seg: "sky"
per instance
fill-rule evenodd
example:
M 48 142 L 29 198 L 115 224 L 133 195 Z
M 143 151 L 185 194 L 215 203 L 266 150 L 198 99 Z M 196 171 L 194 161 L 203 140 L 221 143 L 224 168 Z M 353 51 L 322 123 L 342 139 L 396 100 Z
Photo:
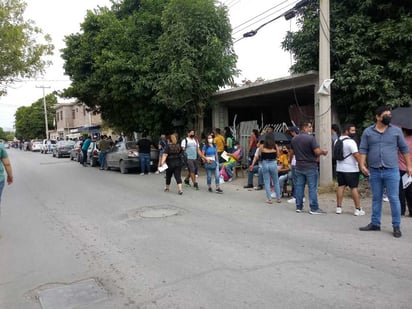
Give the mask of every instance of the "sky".
M 243 33 L 253 30 L 270 20 L 281 15 L 296 4 L 297 0 L 221 0 L 229 9 L 229 16 L 233 30 L 234 48 L 238 58 L 237 68 L 242 72 L 235 80 L 239 85 L 243 79 L 254 81 L 258 78 L 268 80 L 288 76 L 292 60 L 291 55 L 281 49 L 281 43 L 287 32 L 296 30 L 294 19 L 287 21 L 282 17 L 261 28 L 255 36 L 248 38 L 243 38 Z M 54 55 L 49 59 L 54 63 L 47 68 L 45 74 L 37 79 L 33 79 L 16 83 L 8 87 L 6 96 L 0 97 L 0 126 L 4 131 L 12 130 L 14 126 L 14 114 L 19 106 L 29 106 L 36 101 L 43 98 L 43 86 L 46 95 L 54 91 L 66 89 L 70 84 L 68 76 L 64 75 L 63 64 L 59 50 L 65 47 L 64 36 L 80 31 L 80 25 L 86 15 L 87 10 L 91 10 L 101 6 L 110 6 L 110 0 L 26 0 L 27 6 L 24 18 L 33 20 L 38 27 L 42 29 L 44 33 L 50 34 L 55 48 Z

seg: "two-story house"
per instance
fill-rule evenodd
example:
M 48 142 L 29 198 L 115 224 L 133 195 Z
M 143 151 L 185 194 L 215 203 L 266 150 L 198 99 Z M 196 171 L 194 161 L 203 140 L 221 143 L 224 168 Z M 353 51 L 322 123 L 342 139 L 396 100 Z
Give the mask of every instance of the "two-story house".
M 87 110 L 87 108 L 84 104 L 75 102 L 70 102 L 66 103 L 59 103 L 55 106 L 56 116 L 56 132 L 54 138 L 58 137 L 62 139 L 71 138 L 78 138 L 85 134 L 95 135 L 96 134 L 100 134 L 100 130 L 102 122 L 100 114 L 92 112 Z

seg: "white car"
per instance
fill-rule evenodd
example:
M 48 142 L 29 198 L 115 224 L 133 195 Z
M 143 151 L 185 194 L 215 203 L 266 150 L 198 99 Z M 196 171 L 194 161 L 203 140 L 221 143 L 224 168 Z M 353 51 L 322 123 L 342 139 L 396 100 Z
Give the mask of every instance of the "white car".
M 32 143 L 31 147 L 31 151 L 34 152 L 39 152 L 41 151 L 42 143 L 43 142 L 37 141 L 36 141 Z

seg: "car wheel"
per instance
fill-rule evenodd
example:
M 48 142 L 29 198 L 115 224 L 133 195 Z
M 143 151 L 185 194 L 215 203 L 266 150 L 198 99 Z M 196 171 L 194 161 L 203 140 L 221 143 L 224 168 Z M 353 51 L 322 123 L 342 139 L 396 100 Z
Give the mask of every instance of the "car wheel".
M 61 158 L 63 156 L 59 153 L 57 153 L 57 158 Z
M 120 167 L 120 172 L 123 174 L 127 174 L 128 172 L 128 170 L 125 166 L 125 165 L 124 161 L 121 161 L 119 165 Z

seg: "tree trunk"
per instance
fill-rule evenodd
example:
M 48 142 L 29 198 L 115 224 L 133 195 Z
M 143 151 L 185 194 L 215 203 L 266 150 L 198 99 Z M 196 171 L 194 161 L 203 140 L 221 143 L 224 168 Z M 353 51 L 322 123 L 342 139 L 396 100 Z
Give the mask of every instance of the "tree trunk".
M 203 103 L 199 102 L 199 103 L 196 108 L 195 119 L 195 129 L 198 137 L 200 137 L 203 132 L 204 128 L 204 110 Z

